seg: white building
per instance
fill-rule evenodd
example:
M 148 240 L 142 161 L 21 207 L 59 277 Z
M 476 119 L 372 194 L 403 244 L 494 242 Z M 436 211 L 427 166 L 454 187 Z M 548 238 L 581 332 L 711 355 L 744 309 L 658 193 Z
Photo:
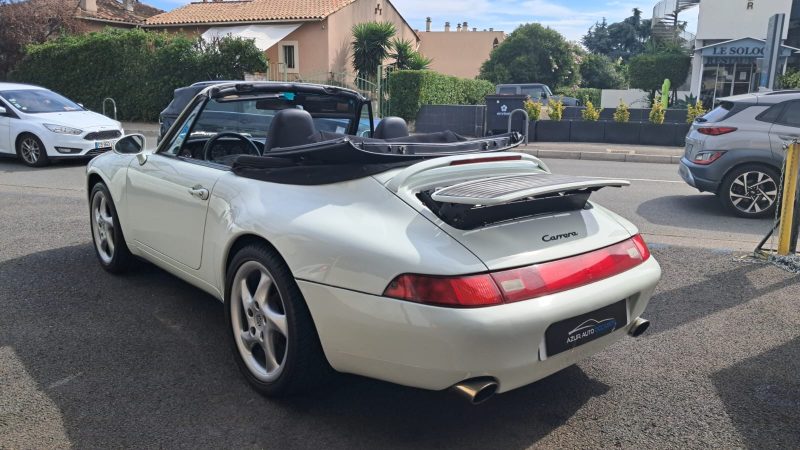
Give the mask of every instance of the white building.
M 758 90 L 769 19 L 775 14 L 782 13 L 786 16 L 783 31 L 782 42 L 786 40 L 789 34 L 793 8 L 796 16 L 800 0 L 699 0 L 698 24 L 691 75 L 691 91 L 693 95 L 698 96 L 707 104 L 712 104 L 717 98 L 750 92 Z M 779 62 L 779 71 L 785 70 L 787 57 L 800 50 L 784 45 L 781 50 L 781 58 Z

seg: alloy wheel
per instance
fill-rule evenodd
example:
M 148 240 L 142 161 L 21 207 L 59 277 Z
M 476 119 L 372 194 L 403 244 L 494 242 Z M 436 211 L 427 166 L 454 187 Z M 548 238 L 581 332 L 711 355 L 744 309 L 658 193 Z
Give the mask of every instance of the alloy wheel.
M 110 207 L 110 203 L 104 192 L 98 191 L 92 199 L 92 204 L 91 208 L 92 216 L 92 229 L 94 241 L 99 256 L 104 264 L 110 264 L 114 256 L 116 245 L 114 237 L 114 230 L 115 226 Z
M 769 175 L 760 171 L 749 171 L 741 174 L 735 178 L 729 189 L 729 197 L 734 207 L 747 214 L 757 214 L 773 206 L 777 198 L 778 192 L 777 182 Z
M 25 162 L 31 165 L 36 164 L 40 157 L 41 153 L 41 149 L 39 144 L 37 140 L 31 137 L 24 137 L 20 144 L 20 152 L 21 156 Z
M 231 323 L 236 344 L 243 361 L 253 376 L 263 382 L 270 382 L 278 378 L 284 369 L 289 343 L 288 323 L 284 301 L 271 275 L 264 265 L 256 261 L 247 261 L 238 268 L 233 281 L 230 300 L 231 316 Z

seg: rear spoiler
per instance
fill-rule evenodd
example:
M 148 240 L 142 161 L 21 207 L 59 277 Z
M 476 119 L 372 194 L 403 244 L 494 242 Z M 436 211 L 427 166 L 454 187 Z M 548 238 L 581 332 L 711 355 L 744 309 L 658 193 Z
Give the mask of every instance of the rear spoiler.
M 499 176 L 463 182 L 434 191 L 431 195 L 431 199 L 438 202 L 468 205 L 480 205 L 489 206 L 509 203 L 528 198 L 568 192 L 585 190 L 594 191 L 604 187 L 621 187 L 630 185 L 629 181 L 614 179 L 599 179 L 543 173 L 530 173 Z

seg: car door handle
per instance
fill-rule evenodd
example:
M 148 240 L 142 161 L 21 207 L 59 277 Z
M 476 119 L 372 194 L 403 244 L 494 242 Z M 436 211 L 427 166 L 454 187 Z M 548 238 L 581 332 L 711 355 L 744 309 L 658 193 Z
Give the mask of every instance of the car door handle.
M 193 187 L 188 189 L 189 193 L 193 196 L 198 198 L 202 200 L 207 200 L 209 197 L 209 190 L 199 185 L 197 185 Z

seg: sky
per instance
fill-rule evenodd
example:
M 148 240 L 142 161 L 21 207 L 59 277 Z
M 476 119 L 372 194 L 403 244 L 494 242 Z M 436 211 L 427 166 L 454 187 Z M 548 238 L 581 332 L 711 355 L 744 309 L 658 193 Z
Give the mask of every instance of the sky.
M 457 23 L 468 22 L 470 29 L 476 27 L 480 30 L 491 28 L 509 33 L 522 23 L 537 22 L 561 32 L 569 40 L 578 41 L 594 23 L 605 17 L 609 23 L 617 22 L 631 15 L 632 8 L 640 8 L 643 12 L 643 18 L 651 18 L 652 9 L 657 0 L 482 0 L 391 0 L 413 28 L 424 30 L 426 17 L 432 17 L 432 30 L 441 31 L 448 20 L 454 30 Z M 170 10 L 189 2 L 188 0 L 140 0 L 165 10 Z M 696 28 L 697 7 L 683 13 L 680 19 L 688 21 L 687 31 L 694 32 Z

